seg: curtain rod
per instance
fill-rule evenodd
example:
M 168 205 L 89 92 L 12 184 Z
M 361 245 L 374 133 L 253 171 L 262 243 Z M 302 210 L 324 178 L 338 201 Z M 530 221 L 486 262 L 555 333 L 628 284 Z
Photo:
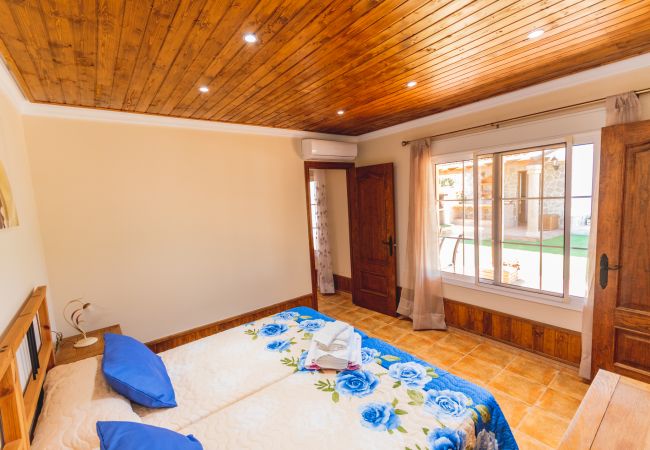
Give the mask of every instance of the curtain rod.
M 426 137 L 433 139 L 444 136 L 476 130 L 488 127 L 498 128 L 503 124 L 527 118 L 535 117 L 558 111 L 599 103 L 607 99 L 605 97 L 597 99 L 583 102 L 533 113 L 506 119 L 499 121 L 465 128 Z M 646 88 L 644 89 L 633 91 L 638 95 L 650 92 L 650 88 Z M 407 146 L 413 141 L 405 141 L 400 142 L 402 146 Z

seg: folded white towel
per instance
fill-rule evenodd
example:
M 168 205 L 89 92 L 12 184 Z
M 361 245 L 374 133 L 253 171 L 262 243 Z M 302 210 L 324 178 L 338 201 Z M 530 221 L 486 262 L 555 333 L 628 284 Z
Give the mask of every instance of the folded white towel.
M 348 325 L 347 327 L 342 330 L 339 334 L 332 342 L 329 346 L 323 345 L 315 335 L 313 340 L 315 340 L 319 349 L 326 351 L 335 351 L 348 349 L 352 340 L 354 334 L 354 330 L 352 326 Z
M 309 369 L 316 369 L 355 370 L 361 367 L 361 336 L 357 333 L 353 332 L 350 344 L 347 348 L 331 351 L 323 350 L 319 348 L 319 344 L 312 340 L 307 356 L 305 367 Z
M 315 341 L 319 344 L 321 348 L 330 349 L 335 340 L 339 339 L 345 341 L 346 344 L 350 342 L 352 327 L 346 323 L 338 320 L 333 322 L 327 322 L 325 326 L 314 334 L 313 339 Z M 350 332 L 350 335 L 341 335 L 346 331 Z

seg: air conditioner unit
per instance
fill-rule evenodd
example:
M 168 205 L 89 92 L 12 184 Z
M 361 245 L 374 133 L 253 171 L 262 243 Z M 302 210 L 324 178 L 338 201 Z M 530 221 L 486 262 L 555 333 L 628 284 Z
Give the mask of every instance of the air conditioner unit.
M 357 144 L 351 143 L 313 139 L 304 139 L 302 142 L 302 147 L 303 159 L 308 160 L 342 161 L 353 161 L 356 157 L 358 153 Z

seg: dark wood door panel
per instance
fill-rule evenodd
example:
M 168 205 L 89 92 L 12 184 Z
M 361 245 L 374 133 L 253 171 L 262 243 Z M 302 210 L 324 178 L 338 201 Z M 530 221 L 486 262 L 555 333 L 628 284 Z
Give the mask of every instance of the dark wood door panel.
M 592 376 L 601 368 L 648 381 L 650 379 L 650 120 L 603 128 L 599 190 L 597 256 L 600 262 L 605 254 L 609 260 L 608 269 L 602 270 L 607 276 L 607 283 L 597 283 L 595 295 L 592 364 Z
M 352 244 L 354 291 L 353 300 L 358 305 L 387 314 L 394 315 L 397 307 L 396 290 L 396 254 L 394 245 L 395 231 L 393 163 L 356 168 L 356 182 L 355 191 L 356 195 L 354 212 L 351 216 L 352 226 Z
M 642 311 L 618 307 L 615 311 L 614 316 L 614 326 L 620 328 L 633 329 L 650 335 L 650 313 Z
M 645 380 L 650 381 L 650 335 L 643 333 L 638 333 L 630 330 L 615 328 L 614 361 L 614 366 L 624 370 L 633 372 L 644 378 Z
M 377 173 L 370 171 L 364 170 L 357 173 L 357 187 L 358 203 L 362 208 L 360 218 L 361 221 L 372 225 L 371 230 L 376 231 L 387 230 L 387 223 L 386 198 L 382 195 L 377 194 L 385 192 L 385 178 L 383 173 Z M 381 243 L 389 237 L 386 235 L 379 235 L 372 233 L 363 233 L 360 237 L 361 241 L 360 250 L 360 257 L 374 264 L 384 265 L 389 263 L 389 251 L 386 245 Z
M 625 146 L 625 176 L 623 210 L 623 228 L 620 239 L 621 245 L 621 252 L 620 263 L 622 267 L 622 275 L 619 282 L 619 289 L 618 306 L 622 306 L 640 310 L 650 311 L 650 190 L 647 185 L 650 181 L 650 141 L 639 144 Z M 625 274 L 644 275 L 646 276 L 625 276 Z

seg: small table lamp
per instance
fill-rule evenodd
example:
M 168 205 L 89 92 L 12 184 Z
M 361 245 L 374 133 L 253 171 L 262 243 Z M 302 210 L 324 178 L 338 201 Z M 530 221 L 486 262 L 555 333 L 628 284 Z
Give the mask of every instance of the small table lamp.
M 94 344 L 98 341 L 98 337 L 87 337 L 86 332 L 82 326 L 84 311 L 88 309 L 91 305 L 90 303 L 81 301 L 81 299 L 75 299 L 67 303 L 63 311 L 64 317 L 67 323 L 82 334 L 83 338 L 77 341 L 73 346 L 76 348 L 88 347 Z M 67 313 L 71 307 L 72 309 L 70 314 Z

